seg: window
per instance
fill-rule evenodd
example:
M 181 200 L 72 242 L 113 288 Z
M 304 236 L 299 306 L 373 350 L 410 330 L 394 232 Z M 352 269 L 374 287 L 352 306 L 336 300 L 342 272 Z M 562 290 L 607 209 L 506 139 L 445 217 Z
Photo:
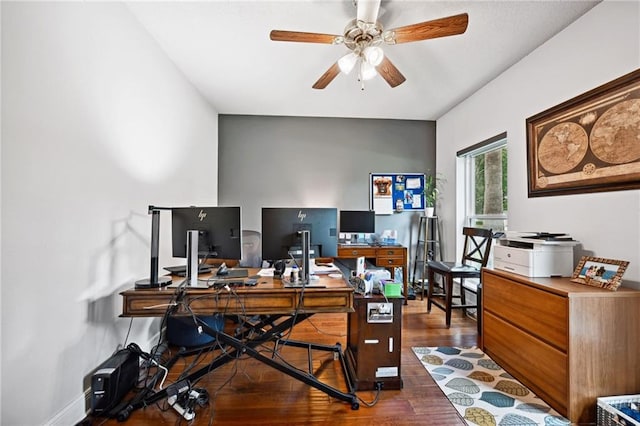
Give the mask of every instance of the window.
M 464 177 L 463 184 L 464 198 L 464 225 L 491 229 L 495 232 L 503 232 L 507 230 L 508 195 L 507 188 L 507 143 L 506 132 L 456 153 L 462 164 Z

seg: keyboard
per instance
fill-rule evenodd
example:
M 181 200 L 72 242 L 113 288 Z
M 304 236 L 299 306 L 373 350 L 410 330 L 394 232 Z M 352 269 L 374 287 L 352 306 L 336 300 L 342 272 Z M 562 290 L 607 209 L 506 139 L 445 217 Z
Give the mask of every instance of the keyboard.
M 217 275 L 218 277 L 223 278 L 241 278 L 248 277 L 248 270 L 246 269 L 239 269 L 227 268 L 225 274 Z
M 181 265 L 177 266 L 173 266 L 162 268 L 169 272 L 173 275 L 182 276 L 186 276 L 187 269 L 187 265 Z M 212 266 L 207 264 L 203 264 L 198 266 L 198 273 L 206 273 L 211 271 Z
M 207 280 L 208 287 L 215 287 L 213 288 L 222 287 L 226 285 L 232 287 L 241 286 L 245 286 L 245 280 L 237 278 L 226 279 L 220 278 L 216 278 Z

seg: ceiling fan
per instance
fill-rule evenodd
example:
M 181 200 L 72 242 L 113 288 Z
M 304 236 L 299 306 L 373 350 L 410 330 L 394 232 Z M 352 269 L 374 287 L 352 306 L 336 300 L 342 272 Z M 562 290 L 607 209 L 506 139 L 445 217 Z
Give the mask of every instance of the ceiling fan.
M 357 66 L 358 78 L 364 91 L 364 81 L 372 78 L 379 73 L 392 88 L 403 83 L 406 79 L 383 52 L 380 46 L 384 44 L 390 45 L 424 40 L 460 34 L 466 32 L 469 16 L 465 13 L 447 17 L 386 30 L 378 20 L 380 5 L 380 0 L 354 0 L 357 9 L 356 18 L 349 22 L 341 35 L 280 30 L 271 30 L 270 35 L 270 40 L 277 41 L 302 42 L 328 44 L 344 44 L 351 52 L 343 56 L 328 69 L 313 85 L 313 89 L 324 89 L 341 72 L 348 74 Z

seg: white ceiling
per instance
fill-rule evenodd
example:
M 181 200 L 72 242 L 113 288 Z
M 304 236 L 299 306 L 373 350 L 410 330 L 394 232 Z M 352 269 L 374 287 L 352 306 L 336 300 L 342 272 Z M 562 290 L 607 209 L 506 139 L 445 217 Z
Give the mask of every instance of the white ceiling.
M 402 85 L 392 89 L 380 76 L 366 83 L 364 92 L 354 74 L 340 75 L 324 90 L 314 90 L 311 86 L 335 61 L 348 52 L 346 46 L 305 43 L 276 42 L 269 40 L 269 32 L 274 29 L 325 33 L 341 35 L 346 24 L 356 16 L 353 0 L 256 1 L 146 2 L 128 2 L 129 8 L 176 65 L 220 114 L 231 114 L 435 120 L 556 34 L 600 1 L 542 1 L 419 1 L 383 0 L 379 19 L 385 30 L 466 12 L 469 16 L 468 30 L 461 35 L 383 47 L 385 53 L 407 79 Z

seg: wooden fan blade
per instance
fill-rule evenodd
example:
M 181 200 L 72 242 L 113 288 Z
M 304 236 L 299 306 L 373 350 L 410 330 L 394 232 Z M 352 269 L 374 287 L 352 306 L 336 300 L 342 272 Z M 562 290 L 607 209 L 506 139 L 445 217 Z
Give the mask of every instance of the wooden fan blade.
M 468 25 L 468 14 L 465 13 L 457 15 L 396 28 L 389 31 L 392 36 L 391 44 L 405 43 L 455 35 L 464 33 Z
M 337 62 L 336 62 L 316 81 L 312 87 L 315 89 L 322 89 L 326 88 L 331 81 L 340 73 L 340 69 Z
M 393 88 L 403 83 L 406 79 L 389 59 L 385 55 L 382 61 L 376 68 L 377 72 L 386 80 L 389 85 Z
M 303 32 L 279 30 L 272 30 L 270 33 L 270 39 L 273 41 L 304 42 L 311 43 L 333 44 L 337 38 L 342 36 L 327 34 Z

